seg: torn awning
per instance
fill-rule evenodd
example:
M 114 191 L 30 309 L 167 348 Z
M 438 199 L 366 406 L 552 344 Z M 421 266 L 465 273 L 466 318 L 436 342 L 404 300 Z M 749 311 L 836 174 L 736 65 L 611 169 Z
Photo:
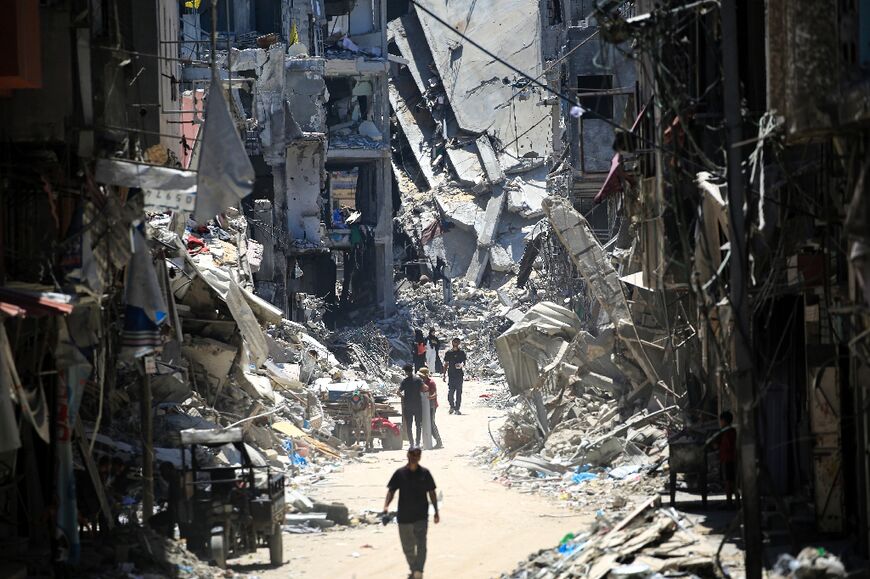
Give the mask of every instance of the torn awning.
M 621 153 L 617 152 L 612 158 L 610 167 L 607 178 L 599 191 L 594 198 L 593 203 L 597 204 L 604 200 L 611 193 L 622 188 L 623 183 L 628 177 L 624 170 L 622 160 Z M 640 127 L 640 124 L 648 109 L 651 102 L 650 100 L 642 108 L 635 119 L 629 131 L 630 135 L 636 136 Z
M 612 158 L 609 172 L 601 188 L 594 198 L 593 203 L 597 204 L 604 200 L 608 195 L 622 187 L 622 182 L 625 177 L 625 173 L 622 166 L 621 153 L 616 153 Z
M 160 166 L 143 164 L 121 159 L 97 159 L 95 169 L 95 181 L 116 186 L 142 189 L 144 193 L 144 200 L 146 207 L 162 208 L 176 210 L 193 211 L 196 202 L 197 182 L 197 172 L 189 171 Z

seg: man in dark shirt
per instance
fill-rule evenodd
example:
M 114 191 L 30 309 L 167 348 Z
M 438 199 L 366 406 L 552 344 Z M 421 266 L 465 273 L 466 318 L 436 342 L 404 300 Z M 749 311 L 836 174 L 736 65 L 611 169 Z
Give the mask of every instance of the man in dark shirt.
M 467 358 L 466 354 L 460 347 L 460 339 L 455 337 L 452 341 L 452 349 L 447 352 L 444 357 L 448 380 L 448 400 L 450 407 L 449 413 L 454 414 L 461 415 L 460 406 L 461 406 L 464 375 L 464 364 Z
M 406 364 L 403 368 L 407 377 L 401 383 L 399 389 L 399 395 L 402 400 L 402 414 L 408 440 L 411 448 L 420 444 L 422 431 L 422 410 L 423 412 L 421 392 L 423 391 L 423 384 L 422 380 L 414 375 L 414 367 Z M 411 427 L 414 422 L 415 430 Z M 416 433 L 416 440 L 413 434 Z
M 398 515 L 397 515 L 400 539 L 411 573 L 410 578 L 421 579 L 427 554 L 427 539 L 429 502 L 430 500 L 435 510 L 434 521 L 438 525 L 440 518 L 435 490 L 436 486 L 430 471 L 419 464 L 422 453 L 421 449 L 413 447 L 408 450 L 408 461 L 407 465 L 395 471 L 388 484 L 388 490 L 383 511 L 385 516 L 397 490 L 399 492 Z

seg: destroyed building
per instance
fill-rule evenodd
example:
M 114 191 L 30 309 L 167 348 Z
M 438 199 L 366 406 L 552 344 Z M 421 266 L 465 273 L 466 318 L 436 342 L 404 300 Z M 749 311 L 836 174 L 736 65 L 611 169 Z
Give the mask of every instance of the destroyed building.
M 229 19 L 219 5 L 218 21 L 221 76 L 232 81 L 233 102 L 239 122 L 245 125 L 247 148 L 256 172 L 254 194 L 245 207 L 255 239 L 264 245 L 263 263 L 256 277 L 258 292 L 282 309 L 289 319 L 305 319 L 304 296 L 320 297 L 336 312 L 368 307 L 388 316 L 394 306 L 392 287 L 392 182 L 389 163 L 390 139 L 387 90 L 386 9 L 381 0 L 294 2 L 287 0 L 269 5 L 252 2 L 235 2 Z M 192 54 L 205 54 L 209 47 L 200 40 L 202 30 L 210 29 L 208 9 L 185 21 L 184 36 L 195 39 L 182 46 Z M 183 71 L 183 80 L 193 88 L 209 80 L 208 62 L 187 64 Z
M 390 311 L 393 295 L 385 11 L 378 2 L 237 2 L 163 1 L 120 4 L 71 0 L 55 2 L 13 2 L 3 7 L 5 37 L 12 39 L 0 77 L 4 162 L 0 171 L 0 516 L 1 567 L 12 576 L 97 573 L 106 561 L 130 571 L 177 574 L 180 561 L 202 578 L 219 574 L 176 542 L 166 543 L 138 524 L 151 518 L 161 494 L 160 462 L 181 469 L 180 430 L 238 431 L 246 456 L 259 467 L 291 472 L 340 456 L 332 418 L 325 412 L 313 382 L 322 374 L 351 381 L 360 375 L 337 360 L 320 340 L 319 327 L 297 325 L 299 294 L 338 295 L 336 306 Z M 103 466 L 116 463 L 131 473 L 130 496 L 122 496 Z M 239 453 L 219 450 L 205 462 L 234 467 Z M 328 217 L 334 205 L 347 210 L 342 229 Z M 332 267 L 332 287 L 314 287 L 325 277 Z
M 464 2 L 427 6 L 412 5 L 406 14 L 390 22 L 390 52 L 397 57 L 392 66 L 390 101 L 397 136 L 393 165 L 404 194 L 397 224 L 407 245 L 414 249 L 409 260 L 431 271 L 439 257 L 447 263 L 446 274 L 453 279 L 464 278 L 479 287 L 487 275 L 498 285 L 513 271 L 522 254 L 525 241 L 542 215 L 541 203 L 546 195 L 547 172 L 560 139 L 552 124 L 558 121 L 558 104 L 547 100 L 541 90 L 515 71 L 483 52 L 493 50 L 522 70 L 547 78 L 546 59 L 555 57 L 562 13 L 559 5 L 531 0 L 504 2 Z M 445 22 L 463 21 L 463 32 L 457 35 L 445 28 Z M 467 38 L 487 38 L 486 47 L 474 46 Z
M 565 56 L 569 61 L 563 113 L 570 135 L 570 198 L 544 201 L 549 226 L 527 246 L 519 282 L 545 285 L 554 273 L 579 293 L 568 309 L 539 303 L 499 339 L 499 354 L 513 392 L 525 394 L 530 408 L 508 432 L 514 448 L 542 449 L 565 404 L 559 393 L 572 392 L 581 408 L 588 394 L 613 400 L 622 411 L 680 407 L 684 442 L 712 427 L 720 411 L 732 410 L 737 418 L 747 574 L 757 578 L 764 564 L 773 565 L 766 540 L 800 543 L 818 535 L 843 538 L 863 557 L 870 553 L 867 444 L 868 323 L 865 261 L 868 146 L 868 13 L 865 4 L 826 2 L 573 2 Z M 613 62 L 612 74 L 637 84 L 632 89 L 601 74 L 591 79 L 578 62 L 618 48 L 624 62 Z M 602 98 L 622 99 L 625 107 L 618 116 Z M 551 469 L 548 461 L 527 463 Z

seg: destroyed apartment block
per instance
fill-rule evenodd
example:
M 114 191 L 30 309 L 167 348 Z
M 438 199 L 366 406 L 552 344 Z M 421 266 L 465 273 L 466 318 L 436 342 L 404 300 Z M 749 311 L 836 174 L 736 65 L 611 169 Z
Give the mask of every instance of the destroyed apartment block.
M 252 221 L 253 237 L 266 246 L 264 253 L 270 261 L 257 277 L 257 286 L 290 318 L 303 320 L 305 295 L 338 303 L 349 310 L 372 307 L 386 314 L 392 309 L 392 227 L 388 77 L 389 62 L 386 49 L 386 11 L 379 0 L 368 0 L 352 3 L 317 2 L 297 5 L 282 3 L 282 24 L 290 35 L 291 43 L 273 42 L 265 48 L 232 48 L 217 59 L 223 79 L 232 75 L 232 101 L 247 127 L 249 153 L 258 173 L 252 206 L 245 211 Z M 184 70 L 186 80 L 202 79 L 207 71 L 191 65 Z
M 423 10 L 413 8 L 389 25 L 392 52 L 408 64 L 393 63 L 391 79 L 390 101 L 397 131 L 401 134 L 395 167 L 408 180 L 421 180 L 432 193 L 437 211 L 434 235 L 422 234 L 433 225 L 413 215 L 401 221 L 410 238 L 420 240 L 418 252 L 426 256 L 431 268 L 439 257 L 446 263 L 449 278 L 464 278 L 479 287 L 490 271 L 499 281 L 515 270 L 528 235 L 542 215 L 541 203 L 547 194 L 545 161 L 552 153 L 551 106 L 541 108 L 534 99 L 516 98 L 518 89 L 509 81 L 515 74 L 472 46 L 459 47 L 460 40 L 440 31 L 437 22 Z M 500 26 L 501 20 L 493 20 L 493 12 L 470 10 L 469 28 L 483 33 L 508 61 L 519 58 L 531 70 L 543 69 L 538 37 L 529 30 Z M 538 17 L 538 2 L 520 1 L 498 6 L 516 16 Z M 449 5 L 439 17 L 453 17 L 469 6 Z M 521 51 L 507 51 L 522 40 Z M 457 65 L 462 67 L 463 75 L 451 73 Z M 473 233 L 476 243 L 470 245 L 468 233 Z

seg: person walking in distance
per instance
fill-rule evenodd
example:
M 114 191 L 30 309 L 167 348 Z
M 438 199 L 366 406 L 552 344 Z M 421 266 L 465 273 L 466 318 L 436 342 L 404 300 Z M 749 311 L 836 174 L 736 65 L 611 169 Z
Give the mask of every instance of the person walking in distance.
M 426 344 L 426 339 L 422 330 L 418 328 L 415 331 L 415 335 L 413 343 L 414 371 L 418 370 L 426 364 L 426 355 L 427 351 Z
M 420 465 L 422 449 L 412 446 L 407 453 L 408 462 L 405 466 L 396 470 L 390 480 L 383 510 L 384 517 L 388 516 L 389 507 L 397 491 L 399 492 L 398 512 L 397 516 L 401 545 L 410 569 L 409 579 L 422 579 L 427 553 L 427 540 L 429 500 L 434 508 L 434 523 L 439 524 L 440 518 L 437 501 L 435 482 L 429 470 Z
M 418 371 L 418 375 L 422 381 L 425 389 L 428 394 L 428 398 L 430 406 L 430 419 L 432 436 L 436 442 L 434 449 L 439 449 L 444 447 L 435 420 L 435 414 L 438 406 L 437 395 L 437 386 L 434 380 L 430 375 L 428 367 L 423 367 Z
M 420 394 L 423 390 L 424 386 L 422 380 L 414 375 L 414 368 L 409 364 L 403 367 L 406 376 L 399 386 L 399 395 L 402 401 L 402 414 L 407 436 L 411 448 L 419 445 L 421 441 L 422 427 L 422 398 Z M 416 432 L 416 438 L 413 436 Z
M 454 414 L 461 415 L 460 407 L 461 407 L 463 383 L 464 377 L 464 364 L 467 359 L 466 353 L 460 348 L 461 339 L 455 337 L 452 341 L 452 347 L 444 356 L 448 381 L 448 400 L 450 407 L 449 413 Z
M 443 284 L 443 300 L 445 304 L 450 304 L 452 301 L 452 284 L 451 280 L 445 271 L 447 265 L 443 258 L 437 257 L 433 275 L 433 282 L 437 285 L 439 279 Z
M 433 373 L 437 372 L 438 361 L 438 352 L 441 346 L 441 342 L 437 335 L 434 327 L 430 327 L 428 335 L 426 338 L 426 367 L 428 367 L 429 371 Z

